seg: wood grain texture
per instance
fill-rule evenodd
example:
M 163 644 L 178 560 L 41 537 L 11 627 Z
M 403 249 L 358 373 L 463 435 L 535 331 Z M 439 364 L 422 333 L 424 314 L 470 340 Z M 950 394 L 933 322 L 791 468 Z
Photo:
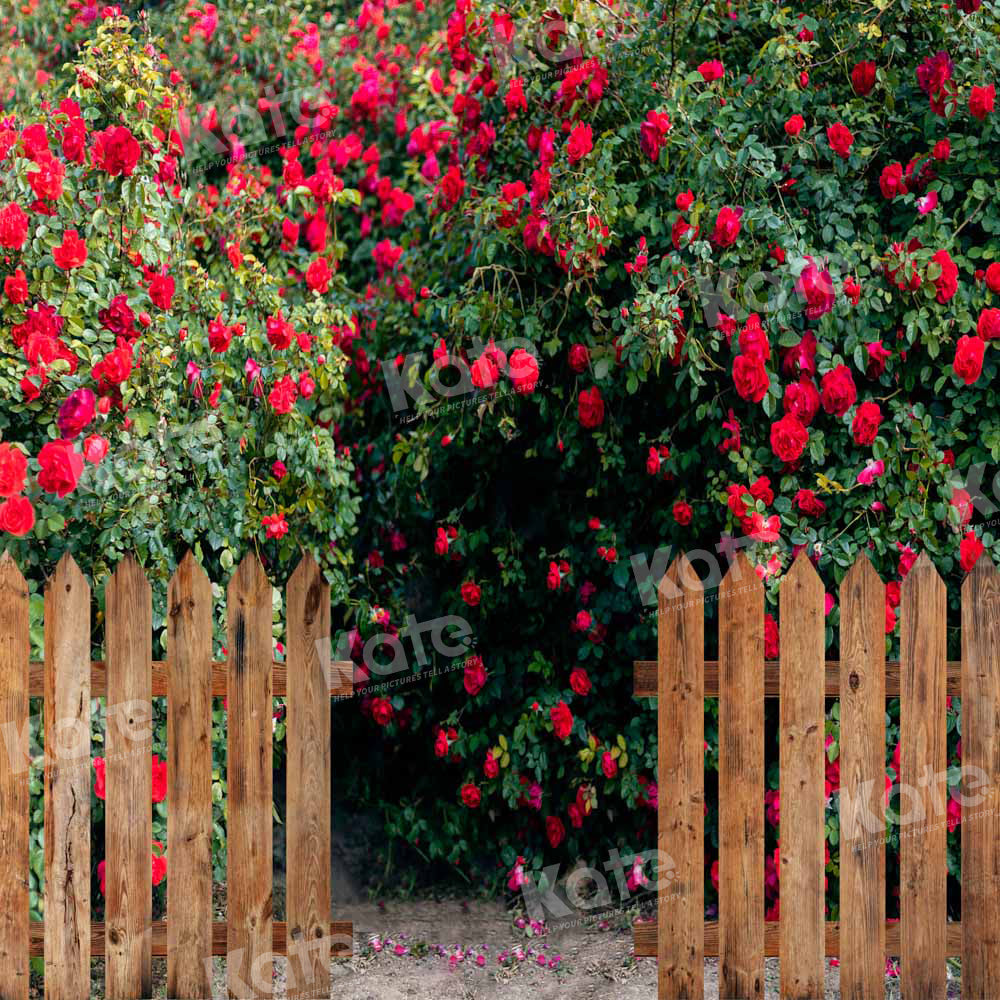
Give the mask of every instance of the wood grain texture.
M 91 783 L 90 692 L 90 587 L 68 552 L 60 561 L 45 590 L 45 693 L 44 697 L 45 759 L 44 785 L 45 813 L 45 995 L 48 1000 L 88 1000 L 90 993 L 90 790 Z
M 336 661 L 331 663 L 329 693 L 330 697 L 350 697 L 353 693 L 353 675 L 354 665 L 352 661 Z M 154 697 L 169 697 L 168 661 L 152 661 L 152 693 Z M 224 662 L 211 662 L 212 690 L 213 697 L 227 697 L 228 664 Z M 91 697 L 101 697 L 107 694 L 105 661 L 92 661 L 90 665 L 91 687 Z M 275 661 L 272 665 L 272 692 L 274 697 L 284 697 L 287 693 L 286 663 Z M 32 662 L 30 670 L 29 697 L 40 697 L 44 695 L 44 663 Z
M 327 948 L 313 946 L 328 936 L 331 889 L 331 728 L 326 676 L 331 647 L 330 592 L 314 559 L 306 554 L 287 584 L 287 652 L 288 674 L 287 718 L 287 907 L 291 955 L 288 964 L 288 997 L 295 998 L 329 997 L 331 979 Z
M 962 868 L 962 996 L 968 1000 L 992 1000 L 1000 986 L 1000 818 L 997 814 L 997 790 L 1000 785 L 1000 575 L 984 553 L 966 579 L 962 589 L 962 645 L 963 685 L 962 718 L 963 810 L 961 830 Z
M 946 994 L 945 942 L 946 938 L 946 782 L 937 778 L 946 772 L 946 594 L 944 584 L 926 553 L 922 553 L 903 582 L 901 608 L 901 802 L 900 806 L 901 846 L 900 851 L 901 979 L 902 994 L 910 1000 L 938 1000 Z
M 704 656 L 704 595 L 700 582 L 686 557 L 681 554 L 667 572 L 672 598 L 659 591 L 658 644 L 659 678 L 658 723 L 658 844 L 659 855 L 658 916 L 658 997 L 662 1000 L 703 997 L 704 871 L 704 701 L 702 671 Z M 666 874 L 672 868 L 675 877 L 669 881 Z
M 168 941 L 167 997 L 197 1000 L 211 997 L 211 979 L 205 961 L 212 953 L 212 669 L 213 598 L 210 581 L 189 550 L 169 583 L 167 608 L 168 696 L 168 816 L 169 876 L 167 883 Z
M 866 557 L 860 554 L 840 587 L 841 715 L 840 762 L 841 787 L 839 801 L 841 836 L 840 864 L 841 966 L 841 993 L 844 1000 L 883 1000 L 885 987 L 886 928 L 885 853 L 885 638 L 885 586 Z
M 228 810 L 227 817 L 228 945 L 227 972 L 229 996 L 239 999 L 271 996 L 273 963 L 270 958 L 272 939 L 272 588 L 255 553 L 244 557 L 230 583 L 227 594 L 229 667 L 228 688 Z
M 107 930 L 106 989 L 108 1000 L 139 1000 L 152 994 L 150 927 L 152 922 L 151 850 L 152 838 L 151 801 L 152 703 L 149 665 L 152 658 L 152 622 L 151 589 L 140 566 L 133 556 L 127 554 L 117 567 L 105 589 L 107 680 L 106 786 L 106 926 Z
M 720 707 L 719 711 L 720 897 L 719 941 L 720 961 L 720 995 L 735 1000 L 763 1000 L 764 977 L 764 897 L 763 886 L 764 850 L 764 735 L 763 635 L 764 601 L 763 587 L 743 552 L 739 553 L 720 586 Z
M 346 958 L 351 956 L 353 948 L 353 924 L 349 921 L 332 920 L 330 926 L 330 950 L 333 957 Z M 154 957 L 166 957 L 168 949 L 167 921 L 154 921 L 152 925 L 152 953 Z M 210 939 L 212 956 L 223 956 L 227 955 L 228 925 L 223 922 L 214 922 Z M 90 924 L 89 933 L 91 953 L 95 958 L 105 955 L 106 927 L 101 921 Z M 44 923 L 33 921 L 30 925 L 30 956 L 41 957 L 44 953 Z M 272 950 L 275 955 L 286 955 L 287 923 L 275 921 L 273 925 Z
M 3 734 L 3 750 L 0 759 L 0 1000 L 27 1000 L 29 993 L 29 900 L 28 879 L 29 867 L 28 668 L 30 653 L 28 586 L 9 553 L 5 552 L 0 559 L 0 730 Z
M 636 957 L 656 957 L 657 947 L 657 923 L 652 921 L 634 925 L 633 932 Z M 825 954 L 829 957 L 836 957 L 841 954 L 844 930 L 843 922 L 829 921 L 825 923 Z M 883 957 L 898 957 L 901 949 L 900 922 L 892 921 L 884 925 L 885 952 Z M 764 952 L 767 957 L 778 957 L 780 950 L 780 929 L 778 921 L 766 921 L 764 925 Z M 962 923 L 950 921 L 947 925 L 944 943 L 947 955 L 956 957 L 962 954 Z M 719 953 L 719 924 L 715 921 L 705 921 L 705 957 L 716 957 Z
M 825 644 L 824 586 L 805 551 L 799 553 L 780 586 L 780 795 L 780 872 L 781 900 L 780 981 L 781 997 L 790 1000 L 824 997 L 824 855 L 824 737 L 825 709 L 823 685 Z
M 633 665 L 633 696 L 655 698 L 657 694 L 657 663 L 652 660 L 636 660 Z M 840 696 L 841 665 L 838 661 L 826 660 L 825 665 L 825 697 L 836 698 Z M 765 661 L 765 698 L 778 697 L 780 693 L 780 661 Z M 898 697 L 900 693 L 900 661 L 887 661 L 885 675 L 885 693 L 887 698 Z M 708 660 L 705 665 L 705 697 L 717 697 L 719 693 L 719 662 Z M 947 665 L 947 694 L 957 697 L 961 696 L 961 661 L 949 661 Z

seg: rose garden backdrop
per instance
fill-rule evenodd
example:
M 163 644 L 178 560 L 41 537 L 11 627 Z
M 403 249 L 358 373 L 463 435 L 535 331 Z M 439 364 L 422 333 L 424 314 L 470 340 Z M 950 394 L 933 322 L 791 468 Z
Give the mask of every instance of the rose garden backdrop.
M 135 548 L 157 586 L 157 628 L 162 633 L 165 581 L 188 546 L 218 582 L 252 546 L 280 586 L 304 549 L 317 555 L 332 582 L 339 649 L 357 661 L 358 697 L 335 706 L 336 739 L 349 748 L 337 798 L 380 819 L 371 862 L 380 888 L 439 883 L 491 890 L 516 886 L 545 867 L 655 847 L 655 712 L 631 696 L 632 659 L 653 656 L 655 550 L 748 548 L 768 591 L 767 657 L 777 656 L 776 585 L 799 547 L 808 549 L 827 587 L 827 641 L 835 654 L 839 580 L 862 549 L 889 584 L 885 642 L 896 651 L 899 586 L 919 552 L 927 552 L 949 585 L 954 640 L 958 586 L 976 559 L 1000 557 L 990 514 L 1000 435 L 994 343 L 1000 336 L 1000 112 L 994 107 L 1000 31 L 995 0 L 834 2 L 785 7 L 762 1 L 664 4 L 414 2 L 100 5 L 32 0 L 0 9 L 0 530 L 31 583 L 37 656 L 43 579 L 67 547 L 99 586 L 124 551 Z M 830 702 L 827 741 L 829 915 L 838 913 L 838 705 Z M 768 736 L 767 902 L 779 910 L 777 743 Z M 707 703 L 707 898 L 716 898 L 715 702 Z M 165 787 L 155 781 L 154 882 L 169 876 Z M 898 774 L 898 705 L 889 704 L 886 784 Z M 462 619 L 465 647 L 430 641 L 445 616 Z M 949 706 L 949 760 L 961 760 L 959 701 Z M 959 876 L 959 812 L 951 804 L 948 865 Z M 216 870 L 224 877 L 225 815 L 218 806 Z M 36 842 L 31 886 L 38 891 L 43 852 Z M 222 800 L 226 761 L 219 741 L 216 779 Z M 275 754 L 281 767 L 283 722 L 277 705 Z M 95 802 L 103 796 L 103 762 L 95 762 Z M 899 829 L 890 825 L 890 884 Z

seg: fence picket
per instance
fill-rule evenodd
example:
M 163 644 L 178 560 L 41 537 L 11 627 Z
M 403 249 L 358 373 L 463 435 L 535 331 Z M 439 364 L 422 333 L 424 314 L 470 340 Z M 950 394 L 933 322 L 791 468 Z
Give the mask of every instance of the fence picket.
M 840 753 L 841 757 L 840 834 L 841 993 L 844 1000 L 883 1000 L 885 987 L 885 799 L 885 586 L 866 557 L 861 553 L 841 584 L 840 667 Z M 881 817 L 877 825 L 867 818 Z
M 992 792 L 1000 781 L 1000 576 L 987 555 L 982 555 L 962 587 L 962 660 L 963 674 L 962 725 L 962 762 L 966 775 L 965 802 L 979 801 L 981 810 L 964 806 L 961 830 L 962 866 L 962 991 L 966 1000 L 992 1000 L 1000 983 L 1000 821 Z
M 780 925 L 780 969 L 781 997 L 802 1000 L 824 997 L 824 852 L 824 737 L 825 707 L 824 696 L 825 642 L 824 586 L 804 550 L 798 555 L 780 587 L 780 874 L 781 896 Z
M 28 881 L 29 862 L 28 677 L 30 654 L 28 589 L 25 580 L 10 555 L 6 551 L 0 559 L 0 726 L 7 736 L 4 742 L 5 756 L 0 763 L 0 1000 L 27 1000 L 29 993 L 29 904 Z
M 213 598 L 211 584 L 189 550 L 172 577 L 168 592 L 168 806 L 169 877 L 167 881 L 167 996 L 200 1000 L 211 997 L 211 982 L 205 959 L 212 955 L 212 659 Z
M 228 587 L 227 598 L 229 664 L 228 685 L 228 809 L 227 830 L 228 936 L 227 975 L 230 997 L 238 998 L 270 997 L 272 988 L 272 749 L 272 588 L 256 555 L 251 552 L 242 560 Z
M 763 884 L 764 802 L 764 659 L 763 640 L 764 594 L 762 584 L 741 550 L 723 580 L 720 589 L 720 706 L 719 710 L 720 890 L 720 995 L 730 998 L 763 998 L 764 977 L 764 897 Z
M 107 816 L 115 818 L 105 823 L 107 957 L 106 962 L 106 992 L 109 1000 L 138 1000 L 151 994 L 151 934 L 152 912 L 151 865 L 151 780 L 152 712 L 150 664 L 152 657 L 152 625 L 151 590 L 139 563 L 128 554 L 117 567 L 105 590 L 107 679 L 106 786 Z
M 671 858 L 676 876 L 669 882 L 662 878 L 658 904 L 658 996 L 663 1000 L 703 996 L 704 936 L 704 595 L 702 586 L 685 555 L 679 555 L 666 574 L 672 596 L 658 592 L 659 713 L 658 718 L 658 847 L 661 858 Z
M 328 676 L 331 646 L 330 592 L 313 557 L 305 555 L 287 585 L 287 769 L 287 898 L 289 950 L 288 994 L 291 999 L 330 995 L 330 948 L 319 946 L 329 936 L 330 916 L 331 786 L 331 726 Z
M 91 784 L 90 691 L 90 587 L 68 552 L 59 562 L 45 590 L 45 688 L 44 711 L 45 741 L 45 884 L 44 907 L 45 943 L 45 1000 L 87 1000 L 90 996 L 90 788 Z
M 944 810 L 948 787 L 937 778 L 946 771 L 946 590 L 927 553 L 922 553 L 903 582 L 901 616 L 901 784 L 905 793 L 901 804 L 900 887 L 902 994 L 909 999 L 939 1000 L 946 992 L 946 831 Z

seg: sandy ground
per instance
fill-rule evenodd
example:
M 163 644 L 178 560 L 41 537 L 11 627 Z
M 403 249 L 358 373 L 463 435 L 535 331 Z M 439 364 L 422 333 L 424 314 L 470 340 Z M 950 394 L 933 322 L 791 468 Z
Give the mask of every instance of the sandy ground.
M 478 1000 L 483 997 L 510 1000 L 547 1000 L 553 998 L 625 1000 L 656 1000 L 656 962 L 632 957 L 630 933 L 622 927 L 568 925 L 553 927 L 537 937 L 516 926 L 501 904 L 421 901 L 383 904 L 359 903 L 339 906 L 337 916 L 355 922 L 355 954 L 352 959 L 331 962 L 332 996 L 340 1000 Z M 778 960 L 767 960 L 766 998 L 778 998 Z M 706 998 L 718 998 L 717 960 L 706 960 Z M 154 960 L 154 996 L 165 997 L 165 960 Z M 828 966 L 826 998 L 839 998 L 839 969 Z M 275 997 L 286 997 L 284 960 L 280 960 L 274 977 Z M 216 960 L 215 997 L 226 997 L 222 959 Z M 888 1000 L 899 998 L 898 981 L 889 979 L 886 991 Z M 94 997 L 101 996 L 100 977 L 95 977 Z M 947 996 L 961 996 L 956 983 Z

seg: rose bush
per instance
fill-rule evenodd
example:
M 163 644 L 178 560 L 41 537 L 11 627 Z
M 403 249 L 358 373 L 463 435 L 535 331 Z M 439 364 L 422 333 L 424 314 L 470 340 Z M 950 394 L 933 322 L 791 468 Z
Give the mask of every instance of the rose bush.
M 177 133 L 189 164 L 207 169 L 189 201 L 210 218 L 195 258 L 219 274 L 253 245 L 226 222 L 233 196 L 267 212 L 260 228 L 289 302 L 344 309 L 331 323 L 345 358 L 348 397 L 337 440 L 352 451 L 362 503 L 345 643 L 365 677 L 364 643 L 450 613 L 469 622 L 478 659 L 391 690 L 364 690 L 356 708 L 340 707 L 352 747 L 365 747 L 347 777 L 351 796 L 384 811 L 391 841 L 473 879 L 516 886 L 555 860 L 604 861 L 608 844 L 631 853 L 655 847 L 655 713 L 631 699 L 631 660 L 653 656 L 656 629 L 630 561 L 659 547 L 715 549 L 725 533 L 746 538 L 768 593 L 767 656 L 778 655 L 777 586 L 796 549 L 807 548 L 827 586 L 827 644 L 836 656 L 839 581 L 862 549 L 887 581 L 886 647 L 897 648 L 900 584 L 919 552 L 928 552 L 950 585 L 952 615 L 960 581 L 978 558 L 997 556 L 997 537 L 960 487 L 976 464 L 1000 460 L 1000 412 L 992 385 L 1000 266 L 995 68 L 1000 52 L 996 3 L 819 3 L 800 10 L 756 2 L 659 8 L 580 4 L 560 12 L 530 1 L 499 5 L 363 3 L 345 17 L 289 3 L 258 13 L 191 2 L 150 12 L 144 31 L 170 54 L 185 100 Z M 15 103 L 106 17 L 91 7 L 19 30 L 4 89 Z M 829 913 L 837 915 L 839 740 L 836 704 L 828 720 Z M 773 725 L 768 739 L 768 907 L 776 912 L 780 799 Z M 706 885 L 716 882 L 717 794 L 708 781 Z M 276 368 L 268 396 L 279 415 L 294 399 L 294 373 Z M 319 382 L 312 405 L 338 415 L 339 384 Z M 898 706 L 891 704 L 887 766 L 898 775 Z M 707 705 L 708 772 L 717 768 L 716 704 Z M 52 246 L 69 266 L 82 252 L 64 228 Z M 949 708 L 950 759 L 959 759 L 960 704 Z M 13 211 L 0 222 L 0 239 L 16 241 L 25 222 Z M 958 873 L 958 833 L 951 824 L 948 864 Z M 111 358 L 94 394 L 120 370 Z M 714 651 L 714 604 L 709 605 L 708 654 Z M 8 271 L 15 297 L 23 295 L 13 259 Z M 209 134 L 234 155 L 223 165 Z M 178 328 L 162 344 L 181 354 Z

